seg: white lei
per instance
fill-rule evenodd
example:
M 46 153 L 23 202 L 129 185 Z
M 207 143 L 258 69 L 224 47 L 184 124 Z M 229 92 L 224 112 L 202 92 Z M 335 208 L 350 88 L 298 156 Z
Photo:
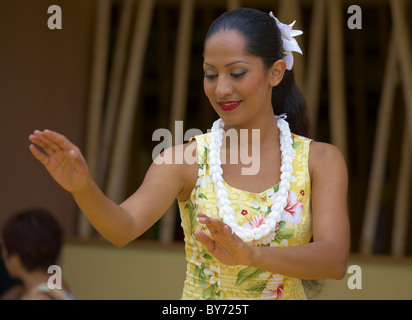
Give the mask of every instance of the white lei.
M 223 170 L 221 166 L 220 151 L 222 145 L 224 133 L 224 122 L 220 119 L 216 120 L 212 126 L 209 159 L 209 174 L 211 175 L 216 194 L 219 215 L 223 220 L 223 222 L 229 226 L 234 233 L 247 243 L 255 242 L 255 244 L 268 243 L 268 238 L 270 238 L 270 242 L 274 239 L 283 211 L 287 204 L 287 200 L 293 171 L 292 163 L 293 147 L 293 142 L 288 122 L 285 121 L 286 113 L 276 117 L 278 127 L 280 131 L 281 171 L 279 190 L 275 195 L 275 199 L 265 220 L 260 226 L 250 229 L 237 225 L 235 217 L 235 212 L 228 197 L 227 189 L 223 182 L 222 174 Z

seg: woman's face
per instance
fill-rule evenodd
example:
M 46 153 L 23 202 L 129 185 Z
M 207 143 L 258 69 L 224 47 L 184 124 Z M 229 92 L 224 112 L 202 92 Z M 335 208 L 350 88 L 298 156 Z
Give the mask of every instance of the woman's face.
M 271 104 L 271 95 L 272 89 L 271 72 L 265 69 L 261 58 L 247 54 L 245 51 L 246 40 L 237 31 L 224 31 L 212 35 L 206 42 L 204 52 L 204 91 L 210 102 L 215 110 L 225 123 L 232 126 L 245 124 L 251 121 L 261 119 L 258 117 L 266 117 L 273 112 Z

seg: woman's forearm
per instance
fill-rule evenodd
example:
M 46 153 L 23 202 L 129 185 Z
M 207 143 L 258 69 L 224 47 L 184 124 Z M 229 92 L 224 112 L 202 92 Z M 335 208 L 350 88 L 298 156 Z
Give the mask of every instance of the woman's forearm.
M 318 241 L 306 244 L 290 247 L 254 247 L 252 258 L 251 266 L 276 274 L 281 274 L 295 278 L 304 279 L 342 279 L 346 272 L 347 256 L 347 252 L 332 244 L 326 241 Z
M 96 184 L 91 180 L 88 187 L 78 192 L 72 194 L 76 202 L 79 207 L 99 233 L 103 235 L 108 241 L 119 247 L 123 246 L 132 240 L 137 236 L 135 220 L 133 218 L 127 211 L 107 197 L 104 194 Z

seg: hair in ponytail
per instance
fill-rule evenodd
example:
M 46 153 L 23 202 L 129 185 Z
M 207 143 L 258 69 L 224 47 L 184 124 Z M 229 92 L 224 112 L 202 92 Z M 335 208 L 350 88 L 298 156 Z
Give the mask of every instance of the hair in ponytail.
M 277 61 L 283 58 L 283 42 L 281 37 L 281 33 L 274 19 L 267 14 L 258 10 L 247 8 L 238 8 L 224 13 L 212 23 L 205 38 L 205 43 L 210 36 L 216 33 L 224 31 L 238 31 L 247 41 L 246 49 L 247 53 L 261 58 L 265 67 L 268 69 Z M 309 136 L 309 125 L 306 102 L 301 92 L 295 82 L 292 70 L 286 70 L 283 79 L 277 86 L 273 88 L 272 97 L 272 104 L 275 114 L 280 115 L 278 114 L 287 113 L 287 120 L 293 133 L 304 136 Z
M 289 124 L 292 132 L 299 135 L 309 137 L 309 122 L 307 114 L 307 105 L 303 95 L 294 80 L 294 75 L 292 70 L 285 70 L 285 72 L 282 81 L 277 86 L 272 89 L 272 105 L 277 114 L 286 113 Z

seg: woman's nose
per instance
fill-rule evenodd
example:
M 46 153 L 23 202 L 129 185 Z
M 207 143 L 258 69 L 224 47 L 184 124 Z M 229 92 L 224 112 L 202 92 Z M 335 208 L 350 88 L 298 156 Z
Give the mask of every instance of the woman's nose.
M 221 98 L 231 95 L 233 92 L 233 87 L 229 79 L 226 78 L 228 77 L 223 76 L 219 76 L 217 81 L 216 86 L 215 93 L 217 97 Z

